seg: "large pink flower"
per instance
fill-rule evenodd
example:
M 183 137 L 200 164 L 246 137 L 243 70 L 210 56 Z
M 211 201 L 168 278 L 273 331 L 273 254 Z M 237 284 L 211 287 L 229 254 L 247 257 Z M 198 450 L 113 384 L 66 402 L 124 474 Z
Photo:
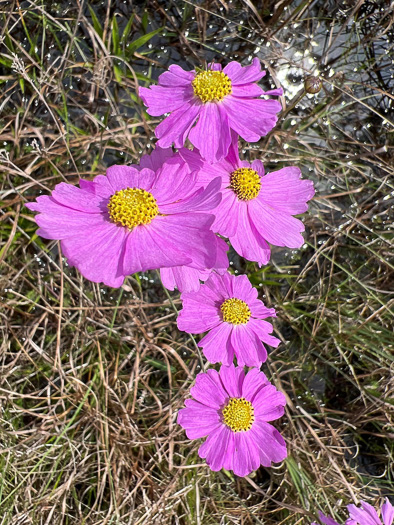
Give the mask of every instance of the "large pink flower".
M 102 282 L 112 287 L 121 287 L 125 276 L 150 269 L 187 265 L 199 270 L 213 267 L 217 259 L 217 243 L 216 238 L 210 228 L 215 217 L 207 212 L 219 204 L 221 196 L 219 192 L 220 182 L 218 178 L 206 189 L 196 189 L 195 178 L 188 166 L 178 155 L 167 159 L 156 172 L 146 167 L 138 171 L 135 167 L 114 165 L 108 169 L 106 176 L 99 175 L 92 181 L 80 180 L 80 188 L 64 183 L 58 184 L 50 196 L 40 196 L 35 203 L 26 204 L 31 209 L 40 213 L 35 217 L 39 227 L 38 234 L 45 238 L 61 240 L 62 250 L 70 265 L 77 267 L 84 277 L 94 282 Z
M 303 213 L 309 208 L 307 203 L 314 195 L 313 181 L 300 180 L 301 172 L 298 167 L 287 167 L 265 175 L 263 163 L 257 159 L 251 163 L 239 159 L 237 138 L 234 134 L 227 158 L 212 165 L 203 161 L 196 151 L 182 150 L 180 153 L 188 163 L 191 170 L 199 171 L 198 184 L 204 187 L 215 177 L 220 176 L 222 181 L 222 199 L 219 205 L 213 212 L 216 218 L 212 227 L 214 231 L 228 238 L 239 255 L 260 264 L 267 264 L 270 258 L 270 248 L 268 243 L 278 246 L 285 246 L 291 248 L 300 248 L 304 242 L 301 232 L 305 230 L 303 222 L 292 216 Z
M 184 71 L 179 65 L 171 65 L 168 71 L 159 76 L 158 85 L 153 85 L 148 88 L 141 87 L 139 93 L 150 115 L 157 116 L 172 113 L 156 127 L 155 134 L 159 140 L 158 145 L 164 148 L 173 144 L 179 148 L 184 145 L 186 138 L 199 149 L 204 158 L 210 162 L 217 161 L 226 156 L 231 142 L 231 130 L 233 130 L 245 140 L 249 142 L 256 142 L 273 128 L 277 121 L 277 114 L 282 108 L 278 101 L 259 98 L 263 95 L 282 95 L 282 88 L 264 92 L 256 83 L 266 74 L 261 69 L 260 61 L 255 57 L 251 65 L 243 67 L 237 62 L 230 62 L 223 70 L 220 64 L 209 64 L 207 71 Z
M 285 442 L 279 432 L 268 422 L 278 419 L 283 415 L 286 402 L 284 394 L 278 391 L 256 367 L 245 374 L 243 367 L 222 366 L 219 373 L 212 369 L 198 375 L 194 386 L 190 391 L 193 398 L 185 401 L 186 408 L 179 410 L 178 423 L 185 429 L 188 439 L 198 439 L 207 436 L 206 440 L 199 448 L 200 457 L 205 458 L 212 471 L 218 471 L 222 469 L 233 470 L 236 475 L 244 477 L 261 466 L 270 467 L 272 462 L 279 462 L 286 458 L 287 454 Z
M 276 316 L 275 309 L 266 308 L 263 302 L 257 299 L 258 293 L 245 275 L 235 276 L 227 272 L 221 276 L 214 273 L 200 288 L 198 292 L 182 294 L 183 307 L 178 316 L 178 329 L 195 334 L 208 331 L 207 335 L 198 343 L 203 349 L 205 357 L 212 363 L 221 362 L 226 365 L 230 365 L 233 361 L 235 355 L 239 365 L 258 366 L 267 359 L 267 352 L 262 341 L 276 348 L 281 341 L 270 334 L 273 330 L 272 325 L 263 319 Z

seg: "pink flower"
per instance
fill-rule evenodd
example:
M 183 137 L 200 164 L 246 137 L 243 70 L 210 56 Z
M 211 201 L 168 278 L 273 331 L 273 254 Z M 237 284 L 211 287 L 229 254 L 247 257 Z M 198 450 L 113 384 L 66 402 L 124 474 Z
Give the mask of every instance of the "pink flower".
M 196 190 L 195 179 L 188 166 L 178 155 L 166 160 L 160 169 L 156 171 L 144 167 L 139 171 L 133 167 L 116 165 L 108 168 L 106 176 L 99 175 L 92 181 L 80 180 L 80 188 L 64 183 L 57 184 L 51 196 L 39 196 L 36 203 L 31 203 L 26 206 L 37 212 L 36 221 L 40 228 L 37 233 L 45 238 L 60 240 L 63 252 L 71 266 L 76 266 L 83 276 L 94 282 L 101 282 L 112 287 L 121 287 L 125 276 L 141 271 L 158 268 L 187 265 L 199 270 L 213 267 L 217 259 L 217 239 L 210 230 L 214 217 L 206 212 L 217 206 L 221 197 L 219 191 L 220 183 L 219 178 L 205 189 Z
M 163 268 L 160 270 L 160 274 L 163 285 L 170 290 L 174 290 L 176 286 L 181 293 L 195 292 L 198 291 L 201 285 L 200 281 L 206 281 L 214 270 L 215 271 L 220 274 L 224 274 L 228 268 L 229 264 L 227 255 L 228 247 L 225 241 L 224 241 L 218 237 L 215 237 L 217 245 L 217 258 L 214 267 L 210 269 L 200 270 L 187 266 L 183 266 L 168 268 Z
M 235 276 L 227 272 L 221 276 L 214 273 L 200 288 L 198 292 L 182 294 L 183 308 L 179 314 L 177 323 L 180 330 L 194 334 L 208 331 L 207 335 L 198 343 L 203 349 L 205 357 L 212 363 L 221 362 L 226 365 L 230 365 L 233 361 L 235 355 L 240 366 L 260 366 L 267 358 L 267 352 L 262 341 L 274 347 L 278 346 L 280 340 L 273 336 L 269 335 L 273 330 L 272 325 L 263 319 L 267 317 L 276 317 L 275 308 L 267 309 L 261 300 L 257 299 L 258 292 L 251 284 L 245 275 Z
M 285 442 L 279 432 L 268 422 L 278 419 L 283 415 L 286 402 L 284 394 L 278 391 L 256 367 L 245 375 L 243 367 L 222 366 L 219 373 L 212 369 L 198 375 L 194 386 L 190 391 L 193 398 L 185 401 L 186 408 L 179 410 L 178 423 L 185 429 L 188 439 L 198 439 L 207 436 L 206 441 L 199 447 L 199 456 L 206 459 L 207 463 L 214 472 L 223 468 L 227 470 L 233 470 L 237 476 L 246 476 L 261 466 L 270 467 L 272 462 L 281 462 L 287 455 Z
M 361 500 L 361 509 L 352 504 L 348 505 L 347 509 L 349 510 L 350 519 L 346 521 L 346 525 L 382 525 L 382 522 L 374 508 L 369 504 Z M 387 498 L 386 501 L 382 506 L 381 511 L 381 515 L 384 525 L 392 525 L 394 520 L 394 507 Z
M 382 525 L 382 522 L 373 506 L 365 502 L 361 501 L 361 508 L 359 508 L 353 504 L 348 505 L 347 507 L 350 517 L 346 521 L 345 525 Z M 386 501 L 382 506 L 381 511 L 381 517 L 383 520 L 383 525 L 392 525 L 394 521 L 394 507 L 387 498 Z M 319 512 L 319 518 L 321 522 L 327 525 L 339 525 L 335 520 Z M 317 525 L 316 523 L 312 523 L 312 525 Z
M 159 140 L 158 145 L 164 148 L 173 144 L 179 148 L 184 145 L 186 138 L 199 149 L 202 156 L 210 162 L 217 161 L 226 156 L 231 142 L 231 129 L 248 142 L 256 142 L 273 128 L 277 121 L 277 114 L 282 108 L 277 100 L 264 100 L 260 95 L 282 95 L 282 88 L 264 92 L 256 83 L 266 74 L 261 69 L 260 61 L 255 57 L 250 65 L 244 68 L 237 62 L 230 62 L 223 70 L 220 64 L 209 64 L 207 71 L 184 71 L 179 65 L 171 65 L 168 71 L 160 75 L 158 85 L 153 85 L 148 88 L 141 87 L 139 93 L 150 115 L 158 116 L 170 113 L 156 128 L 155 133 Z
M 297 167 L 287 167 L 265 175 L 263 163 L 257 159 L 251 163 L 239 160 L 237 137 L 233 134 L 233 140 L 227 158 L 215 164 L 204 163 L 195 151 L 182 150 L 181 154 L 189 164 L 191 170 L 199 170 L 198 184 L 204 187 L 215 177 L 220 176 L 222 181 L 222 199 L 219 205 L 213 212 L 216 218 L 212 227 L 214 231 L 228 238 L 239 255 L 251 261 L 257 261 L 259 265 L 266 264 L 270 258 L 270 248 L 268 243 L 278 246 L 286 246 L 290 248 L 300 248 L 304 242 L 301 232 L 305 230 L 303 222 L 292 216 L 303 213 L 308 209 L 307 201 L 314 196 L 313 181 L 300 180 L 301 172 Z

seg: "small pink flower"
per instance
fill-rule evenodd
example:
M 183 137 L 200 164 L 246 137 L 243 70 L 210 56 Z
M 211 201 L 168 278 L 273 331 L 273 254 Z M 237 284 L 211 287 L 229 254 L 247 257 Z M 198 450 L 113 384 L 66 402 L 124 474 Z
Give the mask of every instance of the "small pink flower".
M 213 212 L 216 218 L 212 227 L 214 231 L 229 239 L 233 247 L 239 255 L 260 265 L 267 264 L 270 258 L 270 248 L 268 243 L 278 246 L 285 246 L 289 248 L 300 248 L 304 242 L 301 232 L 305 230 L 303 222 L 292 216 L 306 212 L 308 208 L 307 201 L 311 199 L 315 193 L 312 181 L 300 179 L 301 171 L 296 167 L 286 167 L 265 175 L 263 163 L 257 159 L 251 163 L 239 159 L 237 137 L 233 134 L 233 140 L 226 158 L 212 165 L 203 161 L 196 151 L 182 150 L 180 153 L 188 163 L 191 170 L 199 172 L 197 183 L 204 188 L 214 178 L 219 176 L 222 181 L 221 190 L 223 199 Z
M 231 142 L 231 130 L 233 130 L 245 140 L 249 142 L 256 142 L 273 128 L 277 121 L 277 114 L 282 108 L 277 100 L 266 100 L 260 97 L 264 95 L 282 95 L 282 89 L 276 89 L 265 92 L 256 84 L 265 74 L 258 58 L 254 58 L 251 65 L 243 67 L 237 62 L 230 62 L 223 70 L 220 64 L 208 64 L 208 71 L 186 71 L 177 65 L 171 65 L 168 71 L 159 76 L 158 85 L 153 85 L 148 88 L 141 87 L 139 93 L 150 115 L 158 116 L 170 113 L 154 130 L 160 147 L 166 148 L 173 144 L 178 148 L 182 147 L 187 139 L 200 150 L 201 155 L 209 162 L 217 161 L 226 156 Z
M 219 178 L 206 189 L 196 189 L 196 181 L 187 164 L 178 155 L 163 159 L 163 152 L 157 152 L 164 162 L 159 170 L 116 165 L 108 168 L 106 176 L 99 175 L 92 181 L 80 180 L 80 188 L 64 183 L 57 184 L 51 196 L 40 196 L 35 203 L 26 204 L 29 209 L 39 212 L 35 220 L 40 227 L 37 233 L 45 238 L 60 240 L 63 252 L 71 266 L 77 267 L 84 277 L 94 282 L 101 282 L 112 287 L 121 287 L 125 276 L 141 271 L 152 269 L 187 265 L 198 270 L 215 267 L 217 257 L 217 240 L 210 228 L 214 219 L 213 215 L 207 213 L 219 203 L 221 196 L 219 192 L 220 183 Z
M 286 402 L 284 394 L 278 391 L 257 368 L 250 370 L 246 375 L 242 367 L 222 366 L 219 373 L 212 369 L 197 375 L 195 386 L 191 388 L 190 393 L 193 398 L 185 401 L 186 408 L 179 410 L 178 423 L 185 429 L 188 439 L 198 439 L 208 436 L 199 449 L 200 458 L 205 458 L 210 468 L 215 472 L 222 469 L 231 470 L 238 476 L 246 476 L 261 466 L 270 467 L 273 462 L 281 462 L 287 455 L 285 442 L 279 432 L 268 422 L 278 419 L 283 415 Z
M 213 274 L 200 288 L 197 292 L 182 294 L 183 307 L 178 316 L 178 328 L 183 331 L 196 334 L 208 331 L 207 335 L 198 343 L 203 349 L 205 357 L 212 363 L 221 362 L 226 365 L 230 365 L 233 361 L 235 355 L 239 365 L 258 366 L 267 359 L 267 352 L 262 341 L 274 347 L 278 346 L 280 340 L 270 334 L 273 330 L 272 325 L 263 319 L 276 316 L 275 309 L 267 309 L 263 302 L 257 299 L 258 292 L 251 284 L 245 275 L 235 276 L 227 272 L 223 275 Z

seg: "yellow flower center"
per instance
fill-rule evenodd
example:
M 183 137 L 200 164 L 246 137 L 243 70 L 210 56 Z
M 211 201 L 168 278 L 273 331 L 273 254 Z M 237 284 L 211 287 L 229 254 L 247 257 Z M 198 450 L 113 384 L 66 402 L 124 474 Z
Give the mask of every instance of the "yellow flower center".
M 251 316 L 251 312 L 247 304 L 243 301 L 239 299 L 235 298 L 230 298 L 223 302 L 220 308 L 222 313 L 223 321 L 233 324 L 233 325 L 246 324 Z
M 232 92 L 232 86 L 230 78 L 227 75 L 220 71 L 215 71 L 209 70 L 200 72 L 196 75 L 192 83 L 194 94 L 199 97 L 202 102 L 206 103 L 215 100 L 220 101 Z
M 224 422 L 233 432 L 237 432 L 250 430 L 254 421 L 254 409 L 251 403 L 243 398 L 230 398 L 228 404 L 224 408 L 222 412 Z
M 107 206 L 109 211 L 109 215 L 112 222 L 125 226 L 131 229 L 139 225 L 148 224 L 159 214 L 159 209 L 156 200 L 151 193 L 139 188 L 127 188 L 116 192 L 111 197 Z
M 238 199 L 246 201 L 256 198 L 260 192 L 261 187 L 261 183 L 259 174 L 254 170 L 250 168 L 240 168 L 231 173 L 230 180 L 230 187 L 237 195 Z

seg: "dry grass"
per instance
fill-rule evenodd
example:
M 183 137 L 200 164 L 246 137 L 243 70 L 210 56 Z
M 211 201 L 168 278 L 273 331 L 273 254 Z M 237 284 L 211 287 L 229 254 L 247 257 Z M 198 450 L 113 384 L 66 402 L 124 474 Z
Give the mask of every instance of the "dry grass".
M 389 1 L 209 1 L 148 1 L 132 7 L 128 1 L 0 1 L 0 163 L 0 334 L 0 524 L 123 524 L 263 524 L 309 525 L 319 508 L 344 520 L 344 505 L 361 497 L 376 504 L 380 497 L 394 495 L 394 434 L 393 271 L 392 220 L 394 203 L 392 102 L 393 8 Z M 263 158 L 270 170 L 296 163 L 319 189 L 306 218 L 306 245 L 299 251 L 275 249 L 271 264 L 261 270 L 231 254 L 233 270 L 246 272 L 267 303 L 278 308 L 276 332 L 283 342 L 263 369 L 288 396 L 287 414 L 279 424 L 290 447 L 288 461 L 240 480 L 225 472 L 212 473 L 197 456 L 198 443 L 189 443 L 175 417 L 201 364 L 192 341 L 176 330 L 176 310 L 180 305 L 178 294 L 166 295 L 155 272 L 129 277 L 120 291 L 88 283 L 64 262 L 58 244 L 37 238 L 33 216 L 23 205 L 63 181 L 77 183 L 79 177 L 93 177 L 114 163 L 133 163 L 154 144 L 153 130 L 158 121 L 147 116 L 136 94 L 137 86 L 153 80 L 172 62 L 191 67 L 212 60 L 240 59 L 245 64 L 255 53 L 265 62 L 274 80 L 287 88 L 283 117 L 276 129 L 257 145 L 246 145 L 245 156 Z M 304 76 L 319 69 L 325 88 L 313 98 L 301 90 Z

